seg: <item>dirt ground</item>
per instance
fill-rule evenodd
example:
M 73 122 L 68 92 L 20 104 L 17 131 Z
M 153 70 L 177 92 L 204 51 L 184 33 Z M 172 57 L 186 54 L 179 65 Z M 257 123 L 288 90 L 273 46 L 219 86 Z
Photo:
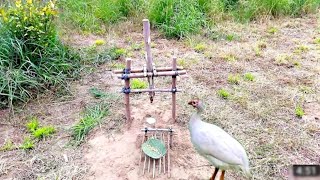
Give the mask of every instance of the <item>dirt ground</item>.
M 85 106 L 96 101 L 87 91 L 92 87 L 97 87 L 107 92 L 118 93 L 123 83 L 114 76 L 111 71 L 115 62 L 104 64 L 86 75 L 82 79 L 71 84 L 72 96 L 57 99 L 51 94 L 45 94 L 30 102 L 9 121 L 7 110 L 0 111 L 0 145 L 10 138 L 15 144 L 20 144 L 27 133 L 24 125 L 29 115 L 38 116 L 42 123 L 54 125 L 59 130 L 55 136 L 38 143 L 35 149 L 28 152 L 17 149 L 6 152 L 0 152 L 0 179 L 126 179 L 130 180 L 141 179 L 152 179 L 151 174 L 141 175 L 139 163 L 143 133 L 139 130 L 145 126 L 145 118 L 149 116 L 156 118 L 158 127 L 173 127 L 175 134 L 173 138 L 171 179 L 209 179 L 215 167 L 207 166 L 208 162 L 197 154 L 191 145 L 188 128 L 188 119 L 193 111 L 186 103 L 193 97 L 199 97 L 206 103 L 206 110 L 203 116 L 204 120 L 218 125 L 239 140 L 248 153 L 253 179 L 287 179 L 292 164 L 320 164 L 320 90 L 320 45 L 314 42 L 314 38 L 320 38 L 320 34 L 317 15 L 312 15 L 302 18 L 291 18 L 246 24 L 227 22 L 216 27 L 222 38 L 215 40 L 210 39 L 210 35 L 196 36 L 180 41 L 164 39 L 159 33 L 152 30 L 153 56 L 157 66 L 167 66 L 171 64 L 172 55 L 175 51 L 179 64 L 185 67 L 189 73 L 179 79 L 178 84 L 185 91 L 178 94 L 178 121 L 174 124 L 171 119 L 171 94 L 157 94 L 152 105 L 147 94 L 132 95 L 132 115 L 134 119 L 130 129 L 124 122 L 124 108 L 122 100 L 111 108 L 112 116 L 106 117 L 101 125 L 90 132 L 86 142 L 79 147 L 74 147 L 67 144 L 71 138 L 69 128 L 79 120 L 81 112 Z M 118 26 L 128 28 L 114 28 L 109 34 L 102 36 L 87 36 L 72 34 L 65 37 L 65 41 L 73 46 L 83 48 L 92 45 L 96 39 L 104 39 L 108 44 L 127 49 L 133 61 L 133 67 L 143 67 L 144 49 L 132 50 L 133 45 L 143 43 L 142 28 L 129 22 L 124 22 Z M 247 72 L 253 73 L 256 81 L 250 82 L 241 79 L 239 85 L 230 84 L 227 79 L 230 74 L 243 74 Z M 220 98 L 215 91 L 223 87 L 232 94 L 228 100 Z M 156 78 L 156 87 L 169 87 L 170 78 Z M 226 179 L 245 179 L 239 172 L 226 171 Z M 301 119 L 295 116 L 295 108 L 299 103 L 306 113 Z M 197 53 L 193 47 L 202 42 L 206 50 Z M 231 33 L 235 39 L 229 42 L 223 38 Z M 167 175 L 156 176 L 156 179 L 168 179 Z M 123 64 L 123 59 L 116 63 Z

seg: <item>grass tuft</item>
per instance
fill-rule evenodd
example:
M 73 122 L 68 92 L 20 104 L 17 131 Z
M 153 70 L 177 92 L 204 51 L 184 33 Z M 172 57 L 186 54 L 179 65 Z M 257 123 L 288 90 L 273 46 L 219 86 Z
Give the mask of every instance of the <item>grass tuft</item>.
M 46 126 L 48 127 L 42 127 L 37 129 L 32 133 L 35 138 L 40 139 L 51 136 L 52 134 L 56 132 L 55 128 L 51 126 Z
M 201 43 L 197 44 L 194 48 L 195 51 L 199 53 L 201 53 L 205 51 L 206 49 L 206 45 L 204 43 Z
M 78 123 L 73 126 L 72 125 L 71 132 L 72 130 L 72 135 L 75 141 L 75 144 L 78 145 L 82 143 L 85 139 L 85 137 L 89 132 L 92 129 L 98 124 L 99 124 L 106 115 L 108 115 L 109 111 L 109 105 L 105 103 L 98 103 L 100 104 L 93 105 L 86 108 L 83 116 Z
M 249 73 L 245 73 L 244 75 L 244 79 L 247 81 L 254 81 L 255 80 L 255 76 L 253 74 Z
M 33 149 L 34 148 L 34 144 L 31 138 L 29 137 L 25 137 L 23 142 L 20 146 L 20 149 L 27 150 Z
M 231 54 L 222 55 L 224 56 L 222 57 L 225 61 L 232 62 L 236 61 L 237 59 L 237 57 L 233 54 L 229 53 Z
M 280 30 L 275 27 L 271 27 L 266 31 L 270 34 L 275 34 Z
M 219 89 L 217 92 L 218 96 L 224 99 L 226 99 L 230 98 L 230 94 L 227 90 L 223 89 Z
M 39 127 L 39 123 L 38 118 L 34 117 L 32 117 L 30 122 L 27 123 L 26 126 L 30 133 L 31 132 L 32 133 L 33 132 Z
M 97 46 L 100 46 L 105 44 L 105 41 L 101 39 L 97 39 L 99 40 L 95 40 L 94 44 Z
M 227 77 L 229 78 L 227 80 L 230 84 L 234 84 L 238 85 L 240 82 L 240 75 L 236 74 L 235 75 L 231 74 Z
M 0 147 L 0 151 L 9 151 L 14 149 L 15 147 L 13 142 L 9 139 L 5 141 L 4 145 Z
M 199 32 L 205 24 L 205 16 L 200 7 L 198 1 L 192 0 L 183 0 L 185 1 L 177 0 L 150 0 L 150 8 L 148 14 L 150 20 L 152 25 L 157 27 L 169 38 L 182 38 L 188 35 Z
M 304 116 L 304 111 L 302 107 L 299 105 L 295 108 L 295 115 L 300 118 L 302 118 L 303 114 Z
M 130 81 L 131 85 L 130 84 L 131 89 L 144 89 L 148 87 L 148 85 L 145 81 L 138 79 L 132 79 L 134 80 Z

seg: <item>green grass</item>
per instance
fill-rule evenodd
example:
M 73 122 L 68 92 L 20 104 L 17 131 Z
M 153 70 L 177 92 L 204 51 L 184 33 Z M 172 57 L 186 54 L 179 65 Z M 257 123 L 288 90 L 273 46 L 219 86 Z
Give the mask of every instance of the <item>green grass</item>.
M 130 85 L 131 89 L 144 89 L 148 87 L 147 81 L 146 83 L 145 81 L 138 79 L 132 79 L 132 82 L 131 80 Z
M 235 0 L 182 0 L 152 0 L 148 1 L 140 0 L 62 0 L 58 3 L 60 14 L 59 21 L 63 29 L 66 24 L 74 28 L 84 32 L 103 33 L 107 30 L 105 27 L 126 19 L 133 17 L 150 18 L 152 26 L 157 27 L 166 37 L 173 38 L 181 38 L 193 34 L 199 33 L 203 28 L 207 28 L 221 20 L 232 17 L 237 20 L 244 21 L 256 20 L 262 17 L 298 16 L 307 13 L 315 12 L 320 4 L 319 0 L 249 0 L 245 1 Z M 232 41 L 235 37 L 232 35 L 227 35 L 227 40 Z
M 34 117 L 33 118 L 32 116 L 31 121 L 29 121 L 26 125 L 26 126 L 30 133 L 31 131 L 31 133 L 34 132 L 39 127 L 39 123 L 38 118 Z
M 276 34 L 279 30 L 275 27 L 271 27 L 266 31 L 270 34 Z
M 5 141 L 4 145 L 0 147 L 0 151 L 9 151 L 15 148 L 14 143 L 9 139 Z
M 61 26 L 66 26 L 64 25 L 69 24 L 70 28 L 74 28 L 80 31 L 86 32 L 97 33 L 102 33 L 105 31 L 104 26 L 113 24 L 126 19 L 129 17 L 136 16 L 144 12 L 145 5 L 145 1 L 141 0 L 60 0 L 58 4 L 59 9 L 60 13 L 60 19 L 59 19 Z
M 226 99 L 230 98 L 230 94 L 227 90 L 223 89 L 219 89 L 217 92 L 218 96 L 224 99 Z
M 127 50 L 123 48 L 113 47 L 109 50 L 109 53 L 111 57 L 112 60 L 116 60 L 120 58 L 121 57 L 125 57 L 127 54 Z
M 158 28 L 163 32 L 166 37 L 173 38 L 181 38 L 194 33 L 198 33 L 202 28 L 205 24 L 205 16 L 200 7 L 198 1 L 194 0 L 183 0 L 185 1 L 177 0 L 150 0 L 150 9 L 148 13 L 148 17 L 150 20 L 152 25 Z
M 194 47 L 194 50 L 199 53 L 203 53 L 207 48 L 205 44 L 204 43 L 200 43 L 198 44 Z
M 101 39 L 97 39 L 99 40 L 95 40 L 94 44 L 97 46 L 100 46 L 105 44 L 105 41 Z
M 320 44 L 320 38 L 315 38 L 314 41 L 315 44 Z
M 297 117 L 302 118 L 303 115 L 305 114 L 303 109 L 299 104 L 295 109 L 295 114 Z
M 72 136 L 75 141 L 75 144 L 78 145 L 82 143 L 85 139 L 86 136 L 89 132 L 92 129 L 101 122 L 104 117 L 108 115 L 109 111 L 109 105 L 105 103 L 97 103 L 99 104 L 92 105 L 86 108 L 83 114 L 83 116 L 78 123 L 73 126 L 72 126 L 71 130 L 72 132 Z
M 22 10 L 14 6 L 4 8 L 5 15 L 0 16 L 0 108 L 12 108 L 16 104 L 27 101 L 43 91 L 53 88 L 62 89 L 67 89 L 68 85 L 67 80 L 75 79 L 80 65 L 79 56 L 68 47 L 62 44 L 59 40 L 54 21 L 57 16 L 55 14 L 55 9 L 49 8 L 50 4 L 40 4 L 37 0 L 29 10 L 29 5 L 22 4 Z M 42 15 L 42 9 L 45 7 L 51 11 Z
M 235 55 L 230 53 L 230 54 L 223 55 L 222 57 L 225 61 L 232 62 L 237 61 L 237 57 Z
M 55 133 L 56 131 L 54 127 L 50 126 L 44 126 L 46 127 L 41 127 L 37 129 L 32 133 L 34 137 L 38 139 L 42 139 L 46 137 L 48 137 Z
M 227 77 L 229 78 L 227 80 L 230 84 L 234 84 L 238 85 L 240 82 L 240 75 L 236 74 L 235 75 L 231 74 Z
M 34 138 L 41 139 L 45 137 L 49 137 L 50 136 L 56 132 L 55 128 L 52 126 L 41 126 L 37 117 L 32 117 L 30 121 L 26 124 L 26 128 L 28 129 L 29 133 L 31 133 L 32 134 Z
M 255 76 L 253 74 L 249 73 L 245 73 L 244 75 L 244 79 L 247 81 L 254 81 L 255 80 Z
M 30 137 L 25 137 L 23 142 L 20 146 L 19 148 L 25 150 L 29 150 L 34 148 L 34 143 Z

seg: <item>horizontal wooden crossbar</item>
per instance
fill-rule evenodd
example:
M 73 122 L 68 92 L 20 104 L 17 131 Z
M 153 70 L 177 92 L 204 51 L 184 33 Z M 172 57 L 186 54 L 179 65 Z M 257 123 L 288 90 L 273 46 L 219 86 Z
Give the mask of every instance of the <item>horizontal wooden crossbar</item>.
M 179 89 L 173 89 L 175 90 L 171 89 L 131 89 L 127 92 L 131 93 L 135 93 L 148 92 L 180 92 L 183 90 Z
M 158 67 L 160 68 L 155 68 L 157 72 L 166 71 L 171 71 L 174 69 L 171 67 Z M 129 71 L 132 73 L 140 73 L 144 71 L 144 69 L 142 68 L 140 69 L 133 69 Z M 114 70 L 113 73 L 118 74 L 123 74 L 124 72 L 124 70 Z M 177 69 L 178 70 L 183 70 L 184 68 L 182 66 L 178 66 Z
M 132 73 L 128 74 L 118 75 L 116 76 L 120 79 L 123 79 L 138 78 L 150 77 L 155 76 L 153 77 L 162 76 L 175 76 L 182 75 L 186 74 L 186 70 L 179 70 L 177 71 L 170 71 L 158 72 L 155 74 L 151 72 L 143 73 Z

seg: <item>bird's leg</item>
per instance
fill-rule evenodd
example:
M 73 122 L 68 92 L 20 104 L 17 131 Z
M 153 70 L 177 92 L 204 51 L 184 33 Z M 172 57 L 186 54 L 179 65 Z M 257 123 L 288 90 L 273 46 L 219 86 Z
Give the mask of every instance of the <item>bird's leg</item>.
M 222 170 L 221 177 L 220 175 L 220 180 L 224 180 L 225 170 Z
M 214 180 L 219 170 L 219 168 L 215 168 L 215 170 L 211 178 L 210 179 L 210 180 Z

